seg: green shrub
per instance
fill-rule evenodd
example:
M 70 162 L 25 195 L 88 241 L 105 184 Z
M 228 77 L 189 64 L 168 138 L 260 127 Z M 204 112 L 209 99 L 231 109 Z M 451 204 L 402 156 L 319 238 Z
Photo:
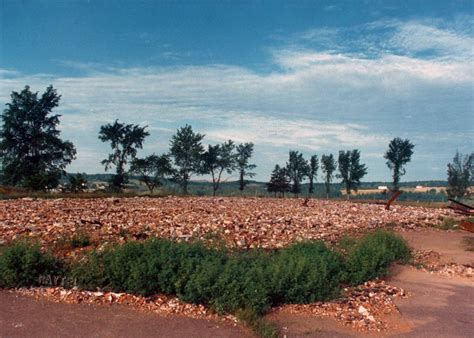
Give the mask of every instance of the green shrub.
M 39 245 L 30 243 L 23 241 L 19 241 L 3 248 L 0 257 L 0 287 L 4 287 L 8 288 L 38 285 L 40 276 L 56 274 L 61 271 L 61 267 L 55 259 L 48 254 L 42 253 Z
M 445 230 L 452 230 L 457 228 L 458 226 L 459 221 L 451 217 L 444 217 L 440 225 L 436 226 L 439 228 Z
M 275 324 L 266 320 L 261 316 L 254 311 L 250 309 L 241 309 L 236 312 L 236 315 L 239 320 L 243 322 L 255 332 L 259 337 L 266 338 L 275 338 L 279 337 L 279 333 L 278 326 Z
M 338 292 L 340 283 L 343 276 L 344 265 L 341 256 L 331 250 L 322 242 L 309 242 L 294 245 L 277 253 L 274 258 L 271 264 L 271 287 L 274 304 L 285 303 L 306 303 L 324 300 L 335 296 Z
M 84 233 L 79 233 L 81 234 L 75 234 L 71 239 L 71 247 L 74 248 L 80 248 L 89 246 L 91 243 L 90 236 Z
M 349 253 L 346 261 L 348 281 L 352 284 L 359 284 L 374 278 L 385 275 L 391 263 L 398 261 L 405 262 L 410 259 L 410 250 L 406 242 L 402 237 L 387 231 L 380 230 L 367 235 L 358 242 Z
M 211 306 L 218 312 L 234 312 L 239 309 L 246 308 L 250 308 L 257 313 L 261 314 L 265 312 L 269 309 L 271 304 L 270 293 L 270 277 L 268 273 L 268 268 L 271 262 L 269 255 L 259 252 L 252 252 L 248 253 L 238 253 L 232 256 L 228 259 L 219 276 L 213 289 L 214 294 L 210 302 Z
M 403 239 L 390 233 L 380 231 L 365 237 L 359 241 L 351 242 L 346 246 L 347 256 L 343 257 L 337 250 L 331 250 L 322 242 L 309 242 L 297 244 L 275 252 L 266 252 L 255 250 L 244 252 L 239 251 L 229 252 L 224 248 L 210 249 L 200 242 L 188 243 L 178 243 L 167 240 L 149 240 L 145 242 L 130 242 L 120 246 L 112 246 L 100 253 L 91 253 L 84 262 L 74 267 L 73 274 L 79 286 L 88 289 L 99 288 L 142 295 L 150 295 L 156 293 L 172 294 L 187 302 L 203 304 L 210 306 L 219 313 L 232 313 L 244 309 L 250 310 L 259 315 L 264 313 L 273 305 L 285 303 L 305 303 L 325 300 L 337 296 L 342 283 L 346 281 L 356 284 L 378 276 L 384 273 L 391 262 L 409 258 L 409 251 Z

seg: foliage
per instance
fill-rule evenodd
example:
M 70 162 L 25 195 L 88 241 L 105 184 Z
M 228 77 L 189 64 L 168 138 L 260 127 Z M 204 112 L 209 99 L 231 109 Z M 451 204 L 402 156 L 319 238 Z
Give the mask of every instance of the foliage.
M 181 186 L 183 194 L 188 194 L 188 185 L 192 175 L 201 172 L 201 160 L 204 149 L 201 143 L 205 135 L 195 133 L 190 125 L 187 125 L 177 130 L 177 134 L 173 135 L 170 144 L 170 155 L 172 158 L 174 163 L 173 176 L 175 181 Z
M 121 191 L 128 180 L 128 178 L 125 167 L 130 159 L 134 159 L 137 153 L 137 149 L 142 149 L 145 137 L 149 136 L 149 132 L 145 131 L 146 127 L 141 127 L 138 125 L 119 123 L 116 119 L 114 124 L 107 124 L 100 127 L 99 138 L 102 142 L 110 142 L 113 153 L 109 154 L 108 158 L 103 160 L 101 164 L 105 165 L 105 170 L 108 170 L 112 165 L 116 167 L 116 173 L 110 181 L 110 186 L 112 190 Z
M 309 191 L 308 189 L 309 194 L 313 194 L 314 192 L 314 183 L 316 180 L 317 176 L 317 172 L 319 168 L 319 161 L 317 155 L 313 155 L 310 159 L 309 166 L 309 171 L 308 175 L 309 181 Z
M 442 221 L 437 227 L 444 230 L 452 230 L 457 228 L 459 223 L 459 221 L 454 218 L 450 217 L 444 217 Z
M 405 262 L 409 260 L 411 256 L 409 247 L 404 239 L 400 236 L 390 232 L 380 230 L 368 235 L 367 235 L 355 245 L 348 255 L 346 263 L 347 267 L 347 276 L 350 283 L 355 285 L 363 282 L 386 274 L 391 263 L 398 261 Z
M 307 303 L 324 300 L 336 296 L 339 289 L 340 282 L 343 277 L 343 273 L 344 267 L 342 259 L 338 254 L 332 251 L 322 242 L 308 242 L 294 245 L 282 250 L 273 257 L 270 267 L 272 298 L 274 304 L 289 303 Z
M 251 309 L 241 309 L 236 312 L 236 315 L 239 320 L 243 322 L 255 332 L 258 337 L 267 338 L 279 338 L 279 330 L 277 325 L 265 319 L 253 310 Z
M 360 163 L 360 151 L 355 149 L 351 151 L 339 151 L 338 165 L 340 173 L 337 177 L 342 179 L 342 182 L 345 186 L 348 197 L 353 189 L 357 193 L 357 191 L 360 184 L 360 180 L 367 174 L 367 169 L 365 165 Z
M 464 197 L 468 192 L 469 187 L 473 184 L 474 176 L 474 153 L 464 156 L 458 152 L 456 152 L 452 163 L 448 163 L 447 168 L 448 182 L 448 186 L 447 190 L 448 196 L 452 198 L 456 198 L 460 199 Z
M 252 250 L 248 251 L 229 251 L 224 247 L 210 248 L 199 242 L 181 243 L 160 239 L 153 239 L 143 242 L 129 242 L 123 245 L 110 246 L 101 251 L 94 251 L 67 271 L 48 255 L 42 254 L 37 246 L 31 246 L 21 242 L 7 248 L 0 257 L 0 286 L 35 285 L 42 274 L 54 274 L 67 277 L 73 277 L 81 288 L 92 290 L 100 289 L 144 295 L 159 293 L 177 295 L 182 301 L 204 304 L 221 313 L 234 313 L 257 333 L 262 336 L 273 337 L 278 333 L 276 327 L 260 317 L 273 306 L 285 303 L 306 303 L 326 300 L 339 295 L 341 286 L 347 283 L 357 284 L 385 273 L 391 262 L 407 260 L 411 255 L 404 239 L 388 232 L 378 231 L 359 240 L 347 240 L 338 247 L 344 248 L 343 252 L 329 248 L 322 242 L 303 242 L 275 251 Z
M 131 163 L 130 169 L 130 173 L 134 174 L 139 176 L 139 180 L 146 185 L 150 192 L 153 193 L 155 188 L 162 185 L 162 180 L 167 176 L 172 174 L 172 169 L 169 155 L 165 154 L 158 156 L 154 154 L 141 159 L 137 158 L 133 159 Z
M 78 173 L 74 175 L 70 174 L 68 176 L 68 182 L 66 186 L 66 191 L 74 193 L 78 193 L 83 192 L 87 189 L 87 183 L 86 174 L 84 173 Z
M 321 167 L 322 171 L 325 175 L 325 177 L 326 197 L 329 198 L 330 194 L 330 186 L 333 176 L 333 174 L 336 169 L 336 163 L 333 155 L 331 154 L 329 155 L 322 155 L 321 160 Z
M 46 90 L 38 99 L 38 93 L 31 92 L 28 85 L 20 92 L 11 92 L 11 103 L 7 103 L 7 107 L 2 115 L 3 125 L 0 131 L 0 155 L 3 173 L 1 178 L 5 184 L 24 187 L 34 190 L 46 190 L 57 186 L 66 166 L 75 158 L 76 150 L 71 142 L 60 140 L 60 132 L 58 128 L 60 115 L 51 115 L 52 110 L 58 106 L 61 97 L 51 85 Z
M 80 234 L 75 234 L 71 239 L 71 247 L 76 248 L 80 248 L 89 246 L 91 243 L 90 236 L 85 233 L 78 233 Z
M 278 165 L 276 165 L 271 175 L 270 181 L 267 185 L 267 191 L 275 194 L 275 197 L 278 193 L 284 196 L 285 192 L 290 191 L 290 180 L 288 176 L 287 170 L 286 168 L 282 168 Z
M 12 244 L 3 249 L 0 255 L 0 287 L 9 288 L 38 285 L 39 276 L 57 273 L 60 268 L 60 266 L 54 258 L 48 254 L 42 253 L 39 245 L 21 241 Z
M 221 179 L 222 174 L 225 170 L 230 175 L 236 168 L 236 158 L 234 153 L 235 145 L 233 141 L 229 140 L 221 145 L 209 145 L 207 150 L 202 156 L 202 161 L 201 174 L 211 174 L 212 180 L 213 192 L 213 196 L 215 196 L 217 190 L 218 190 Z
M 250 164 L 249 161 L 253 153 L 254 145 L 253 143 L 244 143 L 238 145 L 236 149 L 236 166 L 239 173 L 239 189 L 242 193 L 247 183 L 245 176 L 250 178 L 256 175 L 252 170 L 256 169 L 256 164 Z
M 308 176 L 309 172 L 309 166 L 306 160 L 304 159 L 302 154 L 297 151 L 289 151 L 289 159 L 286 165 L 287 172 L 288 178 L 289 176 L 291 183 L 292 181 L 291 192 L 297 196 L 301 191 L 301 182 L 304 178 Z
M 407 139 L 403 140 L 398 137 L 390 141 L 389 148 L 383 157 L 388 160 L 386 163 L 389 169 L 393 171 L 392 178 L 393 176 L 393 184 L 392 191 L 399 191 L 399 184 L 401 176 L 405 175 L 406 171 L 404 167 L 411 159 L 413 152 L 414 145 Z

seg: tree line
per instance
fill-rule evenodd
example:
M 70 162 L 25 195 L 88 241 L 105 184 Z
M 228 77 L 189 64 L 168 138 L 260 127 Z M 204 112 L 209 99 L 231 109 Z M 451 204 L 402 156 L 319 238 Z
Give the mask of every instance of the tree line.
M 202 142 L 206 135 L 195 132 L 189 124 L 179 128 L 170 141 L 169 152 L 159 155 L 154 154 L 141 158 L 137 157 L 138 150 L 143 148 L 143 144 L 149 133 L 146 126 L 122 123 L 117 120 L 100 127 L 98 138 L 102 141 L 110 144 L 112 151 L 102 162 L 106 171 L 114 167 L 116 171 L 109 183 L 110 188 L 117 191 L 122 191 L 131 174 L 139 177 L 140 181 L 152 192 L 166 179 L 176 182 L 181 188 L 183 193 L 187 195 L 190 179 L 196 175 L 209 175 L 212 180 L 213 196 L 219 189 L 223 174 L 238 173 L 239 189 L 241 193 L 245 188 L 248 178 L 254 177 L 256 165 L 250 162 L 254 149 L 254 143 L 245 143 L 237 144 L 231 140 L 205 148 Z M 12 92 L 11 99 L 2 115 L 3 124 L 0 130 L 0 156 L 1 168 L 0 177 L 2 184 L 25 187 L 32 190 L 47 190 L 57 187 L 67 167 L 76 157 L 76 150 L 71 141 L 62 141 L 58 128 L 60 115 L 51 113 L 58 106 L 61 97 L 52 86 L 47 87 L 45 92 L 40 96 L 30 90 L 28 85 L 20 92 Z M 333 154 L 322 154 L 320 160 L 316 154 L 305 160 L 301 152 L 294 150 L 290 150 L 288 160 L 284 166 L 276 165 L 267 184 L 267 190 L 272 193 L 283 195 L 290 192 L 296 195 L 301 194 L 303 181 L 309 180 L 308 193 L 313 194 L 319 168 L 325 185 L 326 194 L 329 198 L 331 183 L 335 177 L 341 180 L 347 195 L 357 191 L 363 178 L 368 172 L 367 166 L 360 162 L 360 150 L 340 150 L 337 161 Z M 468 194 L 474 178 L 474 153 L 464 155 L 456 152 L 452 163 L 448 163 L 448 196 L 460 198 Z M 400 179 L 406 172 L 406 164 L 410 162 L 413 153 L 414 145 L 407 139 L 397 138 L 392 139 L 384 156 L 386 163 L 392 174 L 392 191 L 399 190 Z M 70 184 L 75 190 L 84 185 L 85 179 L 83 175 L 70 176 Z

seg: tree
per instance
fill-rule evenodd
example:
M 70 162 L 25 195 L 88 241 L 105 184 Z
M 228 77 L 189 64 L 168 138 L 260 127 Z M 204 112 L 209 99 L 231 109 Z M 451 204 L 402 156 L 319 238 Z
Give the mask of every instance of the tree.
M 317 177 L 317 172 L 319 168 L 319 161 L 317 155 L 313 155 L 310 159 L 309 168 L 309 172 L 308 176 L 309 180 L 309 192 L 311 195 L 314 191 L 314 182 L 316 181 Z
M 403 140 L 398 137 L 390 141 L 389 148 L 383 157 L 388 160 L 386 163 L 389 169 L 393 171 L 393 184 L 392 191 L 399 191 L 399 184 L 401 176 L 405 175 L 406 171 L 404 167 L 411 159 L 413 152 L 414 145 L 407 139 Z
M 208 150 L 203 154 L 202 159 L 202 169 L 201 173 L 206 174 L 210 174 L 212 178 L 213 190 L 213 196 L 215 196 L 220 184 L 222 174 L 225 170 L 230 175 L 236 168 L 236 160 L 234 152 L 235 146 L 234 142 L 232 140 L 228 140 L 228 141 L 220 145 L 219 144 L 214 146 L 210 145 L 208 146 Z
M 447 168 L 448 181 L 448 185 L 447 192 L 449 197 L 459 199 L 465 196 L 469 192 L 469 187 L 473 184 L 474 176 L 474 153 L 465 156 L 457 151 L 453 159 L 453 163 L 448 163 Z
M 187 194 L 189 181 L 193 174 L 198 174 L 202 172 L 201 164 L 202 156 L 204 149 L 201 143 L 205 135 L 194 133 L 191 126 L 187 125 L 179 129 L 178 129 L 176 134 L 172 136 L 170 144 L 170 154 L 173 160 L 175 168 L 173 170 L 173 174 L 174 180 L 182 187 L 183 194 Z
M 78 173 L 75 175 L 68 175 L 68 182 L 66 186 L 66 190 L 70 192 L 75 193 L 84 192 L 87 188 L 87 183 L 86 174 L 84 173 Z
M 254 143 L 245 143 L 243 144 L 239 144 L 236 149 L 236 163 L 237 169 L 239 173 L 239 189 L 242 193 L 247 183 L 245 180 L 245 177 L 250 177 L 250 178 L 255 176 L 255 173 L 251 171 L 256 168 L 256 164 L 249 164 L 249 160 L 253 153 Z
M 304 159 L 302 154 L 297 151 L 289 151 L 289 159 L 286 166 L 287 173 L 292 183 L 291 192 L 297 196 L 301 191 L 301 182 L 304 178 L 308 176 L 309 170 L 309 166 L 306 160 Z
M 337 175 L 337 177 L 342 179 L 342 183 L 345 185 L 347 197 L 349 197 L 351 193 L 351 189 L 357 192 L 360 181 L 367 173 L 367 169 L 365 165 L 360 163 L 360 151 L 355 149 L 351 151 L 339 151 L 338 164 L 340 174 Z
M 110 181 L 110 187 L 114 190 L 121 191 L 126 183 L 128 182 L 128 176 L 125 168 L 130 159 L 133 160 L 136 156 L 137 150 L 142 148 L 145 137 L 149 136 L 149 133 L 145 130 L 147 126 L 141 127 L 138 125 L 120 123 L 117 119 L 113 124 L 107 124 L 100 127 L 99 138 L 102 142 L 110 142 L 113 153 L 109 154 L 108 158 L 101 162 L 105 167 L 106 172 L 112 166 L 116 166 L 116 173 Z
M 329 198 L 330 192 L 330 185 L 333 177 L 333 173 L 336 169 L 336 163 L 333 155 L 331 154 L 329 155 L 322 155 L 321 160 L 321 167 L 322 171 L 325 175 L 325 179 L 326 197 Z
M 132 160 L 130 168 L 130 173 L 139 176 L 139 181 L 145 184 L 149 190 L 152 195 L 155 188 L 162 185 L 162 180 L 168 175 L 172 175 L 172 169 L 169 155 L 165 154 L 159 156 L 154 154 L 148 156 L 144 158 L 136 158 Z
M 19 93 L 14 91 L 11 95 L 11 103 L 7 103 L 7 107 L 2 115 L 3 125 L 0 131 L 0 161 L 2 166 L 3 180 L 5 184 L 22 186 L 34 190 L 44 190 L 56 187 L 59 183 L 61 176 L 65 174 L 65 167 L 75 159 L 76 151 L 72 142 L 60 140 L 60 131 L 57 129 L 61 115 L 51 115 L 53 109 L 58 106 L 61 97 L 52 86 L 47 87 L 45 92 L 38 98 L 38 92 L 33 93 L 27 85 L 24 89 Z
M 271 193 L 273 192 L 276 196 L 278 192 L 284 197 L 285 192 L 290 192 L 290 181 L 287 170 L 284 166 L 282 169 L 279 165 L 276 165 L 271 175 L 270 181 L 267 185 L 267 191 Z

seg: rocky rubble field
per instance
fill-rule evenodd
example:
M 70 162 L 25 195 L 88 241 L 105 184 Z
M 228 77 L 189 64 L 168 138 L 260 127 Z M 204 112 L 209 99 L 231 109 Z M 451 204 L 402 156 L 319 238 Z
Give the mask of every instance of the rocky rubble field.
M 123 242 L 129 240 L 139 240 L 154 236 L 182 240 L 198 238 L 211 242 L 224 240 L 227 245 L 241 247 L 281 248 L 295 241 L 310 239 L 322 239 L 328 242 L 332 242 L 347 234 L 354 235 L 361 234 L 372 229 L 384 227 L 401 227 L 405 229 L 412 229 L 439 224 L 446 216 L 455 216 L 451 210 L 406 206 L 392 206 L 390 211 L 385 210 L 383 205 L 354 203 L 342 201 L 311 200 L 305 204 L 303 199 L 244 198 L 189 198 L 170 197 L 166 198 L 44 199 L 21 199 L 0 201 L 0 244 L 20 238 L 28 237 L 36 239 L 47 247 L 61 249 L 61 244 L 77 235 L 87 234 L 94 248 L 110 242 Z M 63 255 L 74 255 L 83 249 L 66 250 Z

